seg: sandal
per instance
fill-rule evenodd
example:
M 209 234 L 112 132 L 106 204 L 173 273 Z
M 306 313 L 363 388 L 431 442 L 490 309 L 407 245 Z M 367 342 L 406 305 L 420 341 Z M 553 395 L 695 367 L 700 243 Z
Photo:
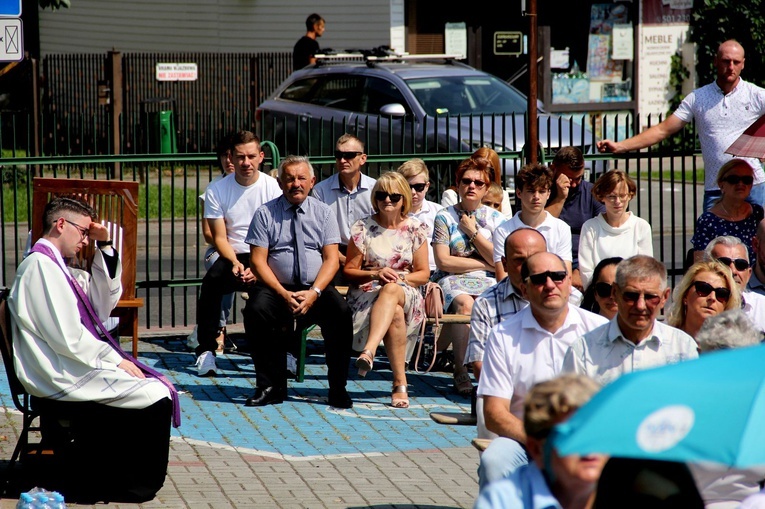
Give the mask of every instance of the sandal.
M 397 386 L 394 386 L 392 391 L 391 398 L 391 406 L 394 408 L 409 408 L 409 401 L 407 387 L 406 385 L 401 385 Z
M 472 394 L 473 390 L 473 385 L 470 376 L 467 372 L 462 372 L 454 375 L 454 385 L 455 389 L 459 395 L 464 396 L 468 396 Z
M 369 350 L 363 350 L 361 354 L 357 358 L 355 365 L 358 369 L 358 373 L 360 377 L 365 377 L 368 372 L 372 370 L 374 358 L 374 354 Z

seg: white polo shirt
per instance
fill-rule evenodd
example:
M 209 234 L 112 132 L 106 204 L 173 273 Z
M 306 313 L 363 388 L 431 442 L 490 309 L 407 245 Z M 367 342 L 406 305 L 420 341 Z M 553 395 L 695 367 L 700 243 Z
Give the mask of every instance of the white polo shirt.
M 547 247 L 547 251 L 556 254 L 566 261 L 572 262 L 572 234 L 569 225 L 545 211 L 546 217 L 544 221 L 535 229 L 543 235 L 546 241 Z M 520 218 L 520 211 L 511 218 L 502 223 L 495 229 L 492 237 L 494 249 L 493 253 L 494 263 L 500 262 L 504 253 L 506 237 L 512 232 L 520 228 L 528 228 L 529 226 L 522 222 Z
M 765 332 L 765 296 L 749 290 L 744 290 L 742 293 L 742 310 L 755 326 L 758 331 Z
M 487 341 L 483 367 L 478 388 L 478 396 L 494 396 L 510 400 L 510 412 L 522 420 L 525 396 L 534 384 L 551 379 L 561 373 L 565 354 L 571 344 L 581 336 L 607 322 L 606 318 L 589 312 L 568 304 L 568 313 L 562 326 L 553 333 L 542 329 L 534 317 L 529 305 L 511 317 L 499 323 L 490 333 Z
M 609 322 L 577 339 L 566 354 L 563 365 L 563 372 L 573 372 L 590 376 L 601 384 L 606 385 L 625 373 L 678 362 L 698 358 L 697 345 L 693 338 L 685 332 L 655 320 L 651 336 L 643 340 L 637 345 L 623 336 L 618 324 L 618 315 Z

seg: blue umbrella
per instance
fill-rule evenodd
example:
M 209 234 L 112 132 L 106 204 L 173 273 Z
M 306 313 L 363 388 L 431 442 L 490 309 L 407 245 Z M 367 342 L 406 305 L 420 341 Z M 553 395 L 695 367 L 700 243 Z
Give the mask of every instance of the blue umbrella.
M 699 359 L 626 374 L 605 387 L 567 421 L 555 427 L 553 443 L 561 455 L 573 454 L 602 453 L 620 457 L 653 459 L 684 462 L 709 461 L 736 467 L 745 467 L 765 464 L 765 345 L 703 354 Z

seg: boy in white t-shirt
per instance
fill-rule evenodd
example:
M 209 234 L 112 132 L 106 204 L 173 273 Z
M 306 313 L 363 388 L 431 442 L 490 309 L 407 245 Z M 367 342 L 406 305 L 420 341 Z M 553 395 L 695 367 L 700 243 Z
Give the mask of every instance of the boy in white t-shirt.
M 493 234 L 493 240 L 494 250 L 493 257 L 496 268 L 496 277 L 499 282 L 506 274 L 502 261 L 504 254 L 505 239 L 510 232 L 522 227 L 530 227 L 536 229 L 545 237 L 548 252 L 555 253 L 565 261 L 567 270 L 571 275 L 572 265 L 572 239 L 571 230 L 568 225 L 545 210 L 545 205 L 549 197 L 551 188 L 553 184 L 553 172 L 542 164 L 530 164 L 523 167 L 516 176 L 516 194 L 521 202 L 521 210 L 512 217 L 496 228 Z
M 267 202 L 280 197 L 282 193 L 277 180 L 259 170 L 264 157 L 258 137 L 248 131 L 240 131 L 231 137 L 231 158 L 235 172 L 209 185 L 205 195 L 205 207 L 204 218 L 209 224 L 213 245 L 219 256 L 203 278 L 197 306 L 197 334 L 199 344 L 196 348 L 198 375 L 203 376 L 216 375 L 215 352 L 218 347 L 217 340 L 220 316 L 221 302 L 224 295 L 233 291 L 244 290 L 256 280 L 249 267 L 250 247 L 244 241 L 256 209 Z

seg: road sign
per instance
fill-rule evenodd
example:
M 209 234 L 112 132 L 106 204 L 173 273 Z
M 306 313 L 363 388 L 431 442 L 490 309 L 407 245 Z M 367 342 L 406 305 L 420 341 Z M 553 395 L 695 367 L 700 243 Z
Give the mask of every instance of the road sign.
M 21 4 L 23 0 L 0 0 L 0 17 L 6 17 L 17 18 L 21 16 L 22 8 Z
M 22 23 L 20 19 L 4 19 L 0 18 L 0 62 L 19 61 L 24 59 L 22 29 Z

